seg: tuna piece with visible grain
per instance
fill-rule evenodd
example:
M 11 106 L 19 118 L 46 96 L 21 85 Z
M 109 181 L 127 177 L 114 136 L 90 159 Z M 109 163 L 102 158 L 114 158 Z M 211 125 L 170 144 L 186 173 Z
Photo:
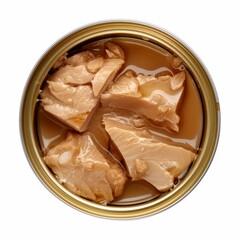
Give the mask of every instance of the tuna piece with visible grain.
M 136 130 L 128 125 L 115 120 L 113 115 L 108 114 L 103 117 L 103 123 L 107 132 L 124 159 L 129 175 L 133 181 L 140 180 L 145 180 L 161 191 L 166 191 L 173 187 L 174 183 L 174 179 L 178 177 L 186 171 L 195 158 L 196 154 L 179 146 L 173 146 L 162 142 L 158 139 L 151 136 L 148 132 L 144 131 Z
M 86 131 L 90 120 L 96 110 L 101 94 L 105 91 L 109 84 L 114 78 L 124 63 L 124 54 L 121 54 L 122 50 L 118 45 L 108 42 L 103 45 L 103 52 L 101 56 L 98 54 L 96 55 L 89 50 L 76 54 L 68 58 L 63 62 L 61 67 L 57 71 L 51 75 L 47 81 L 47 85 L 40 94 L 44 109 L 69 126 L 80 132 Z
M 44 160 L 49 167 L 54 173 L 59 182 L 63 184 L 70 191 L 75 194 L 97 202 L 108 203 L 121 194 L 123 190 L 126 179 L 126 175 L 124 170 L 121 165 L 110 156 L 99 150 L 99 147 L 90 134 L 85 134 L 81 135 L 68 132 L 66 139 L 49 150 L 44 158 Z
M 122 66 L 124 62 L 122 59 L 106 59 L 103 64 L 101 68 L 99 70 L 95 75 L 92 81 L 91 80 L 94 96 L 96 97 L 100 96 L 106 89 L 108 85 L 114 78 Z
M 61 82 L 49 82 L 48 88 L 44 89 L 41 94 L 42 102 L 45 110 L 53 115 L 58 119 L 69 126 L 78 131 L 83 131 L 87 129 L 87 125 L 89 122 L 97 106 L 97 99 L 94 97 L 93 92 L 91 87 L 87 85 L 80 85 L 75 87 L 67 85 Z
M 184 90 L 185 73 L 181 72 L 172 77 L 168 76 L 162 76 L 158 77 L 150 76 L 145 76 L 141 74 L 136 75 L 133 71 L 128 70 L 109 86 L 107 91 L 101 96 L 101 102 L 104 107 L 109 107 L 123 109 L 133 111 L 139 114 L 141 114 L 150 119 L 172 129 L 172 130 L 179 131 L 178 123 L 180 119 L 176 112 Z

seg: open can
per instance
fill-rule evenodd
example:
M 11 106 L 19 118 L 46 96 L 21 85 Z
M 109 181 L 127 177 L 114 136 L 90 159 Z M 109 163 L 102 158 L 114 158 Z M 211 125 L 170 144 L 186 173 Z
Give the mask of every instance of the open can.
M 23 94 L 20 115 L 20 127 L 22 142 L 26 155 L 33 170 L 45 186 L 56 196 L 62 201 L 75 208 L 89 214 L 109 218 L 119 218 L 130 219 L 153 214 L 162 211 L 178 202 L 192 190 L 205 174 L 213 158 L 217 145 L 220 128 L 220 109 L 216 91 L 210 76 L 203 64 L 190 48 L 177 38 L 164 30 L 140 23 L 130 22 L 106 22 L 92 25 L 82 28 L 71 33 L 61 39 L 52 46 L 41 58 L 30 75 Z M 41 86 L 52 67 L 64 54 L 76 48 L 76 46 L 83 46 L 95 41 L 109 38 L 126 38 L 135 39 L 161 47 L 172 54 L 182 59 L 184 65 L 193 78 L 201 99 L 203 112 L 203 129 L 200 144 L 198 148 L 197 157 L 186 175 L 176 187 L 167 193 L 145 202 L 128 205 L 102 205 L 78 196 L 70 192 L 59 183 L 44 162 L 38 136 L 36 124 L 37 118 L 36 112 L 39 93 Z

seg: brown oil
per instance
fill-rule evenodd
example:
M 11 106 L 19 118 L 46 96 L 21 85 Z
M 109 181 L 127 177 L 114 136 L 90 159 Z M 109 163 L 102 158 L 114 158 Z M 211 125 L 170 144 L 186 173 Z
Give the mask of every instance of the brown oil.
M 179 145 L 197 152 L 200 144 L 204 122 L 203 121 L 203 112 L 201 100 L 198 90 L 191 76 L 186 69 L 187 75 L 185 85 L 184 96 L 178 113 L 180 117 L 179 132 L 173 132 L 158 126 L 148 121 L 148 130 L 154 135 L 160 138 L 164 141 L 170 144 Z M 129 38 L 115 38 L 110 40 L 121 46 L 124 51 L 126 63 L 119 75 L 129 69 L 134 70 L 137 74 L 142 73 L 146 75 L 172 75 L 180 71 L 172 66 L 173 55 L 164 49 L 151 43 L 141 40 Z M 64 139 L 69 127 L 56 120 L 42 109 L 43 108 L 39 106 L 37 126 L 40 145 L 43 151 L 43 152 L 56 143 Z M 161 193 L 154 188 L 153 186 L 144 181 L 139 181 L 133 182 L 128 178 L 123 194 L 111 203 L 115 205 L 129 205 L 147 201 L 160 195 Z M 108 150 L 114 150 L 112 155 L 116 156 L 116 159 L 121 160 L 121 156 L 117 153 L 109 142 L 108 136 L 101 124 L 101 115 L 108 110 L 99 109 L 99 110 L 90 123 L 88 131 L 94 135 L 98 143 L 102 144 L 102 147 Z M 84 47 L 84 49 L 94 46 L 98 46 L 94 43 Z M 180 67 L 183 68 L 184 64 Z

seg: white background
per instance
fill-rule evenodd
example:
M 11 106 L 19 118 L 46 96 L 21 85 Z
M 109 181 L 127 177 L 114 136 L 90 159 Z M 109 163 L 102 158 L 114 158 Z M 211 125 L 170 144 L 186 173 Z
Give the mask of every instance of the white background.
M 147 239 L 151 238 L 168 239 L 220 239 L 240 239 L 239 218 L 240 213 L 239 174 L 240 161 L 239 152 L 239 125 L 240 81 L 239 77 L 240 57 L 240 30 L 239 26 L 240 18 L 238 1 L 183 1 L 156 1 L 150 0 L 144 1 L 116 0 L 106 1 L 102 0 L 96 1 L 69 1 L 8 1 L 0 2 L 0 54 L 0 147 L 1 151 L 0 198 L 0 239 L 127 239 Z M 222 121 L 220 139 L 216 155 L 207 173 L 201 182 L 186 198 L 176 205 L 161 213 L 136 220 L 108 220 L 90 216 L 73 209 L 60 201 L 43 186 L 33 172 L 28 163 L 22 149 L 19 132 L 19 109 L 22 92 L 29 74 L 39 57 L 57 40 L 66 34 L 79 27 L 98 21 L 120 19 L 138 20 L 164 28 L 176 35 L 190 46 L 198 55 L 206 65 L 215 83 L 220 100 Z

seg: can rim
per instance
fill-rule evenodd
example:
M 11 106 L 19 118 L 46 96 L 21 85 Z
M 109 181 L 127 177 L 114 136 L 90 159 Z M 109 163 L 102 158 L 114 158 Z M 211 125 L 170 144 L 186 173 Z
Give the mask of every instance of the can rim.
M 210 75 L 201 61 L 193 51 L 184 43 L 175 36 L 162 29 L 141 23 L 122 21 L 109 21 L 90 25 L 76 30 L 57 41 L 40 59 L 30 75 L 23 92 L 20 110 L 20 130 L 23 147 L 28 160 L 33 170 L 44 185 L 56 196 L 64 202 L 73 207 L 79 210 L 92 215 L 109 218 L 135 218 L 150 215 L 162 211 L 178 202 L 188 194 L 198 183 L 202 178 L 210 165 L 216 150 L 218 142 L 220 129 L 220 108 L 216 90 Z M 52 66 L 60 56 L 75 46 L 82 43 L 108 37 L 115 37 L 117 36 L 125 37 L 124 36 L 136 38 L 151 42 L 160 46 L 177 55 L 182 58 L 189 71 L 190 71 L 200 91 L 203 104 L 205 125 L 200 149 L 197 160 L 187 175 L 182 181 L 180 185 L 167 194 L 163 196 L 144 203 L 131 206 L 104 206 L 74 195 L 64 188 L 52 175 L 44 163 L 41 157 L 34 123 L 35 107 L 40 87 L 48 72 Z

